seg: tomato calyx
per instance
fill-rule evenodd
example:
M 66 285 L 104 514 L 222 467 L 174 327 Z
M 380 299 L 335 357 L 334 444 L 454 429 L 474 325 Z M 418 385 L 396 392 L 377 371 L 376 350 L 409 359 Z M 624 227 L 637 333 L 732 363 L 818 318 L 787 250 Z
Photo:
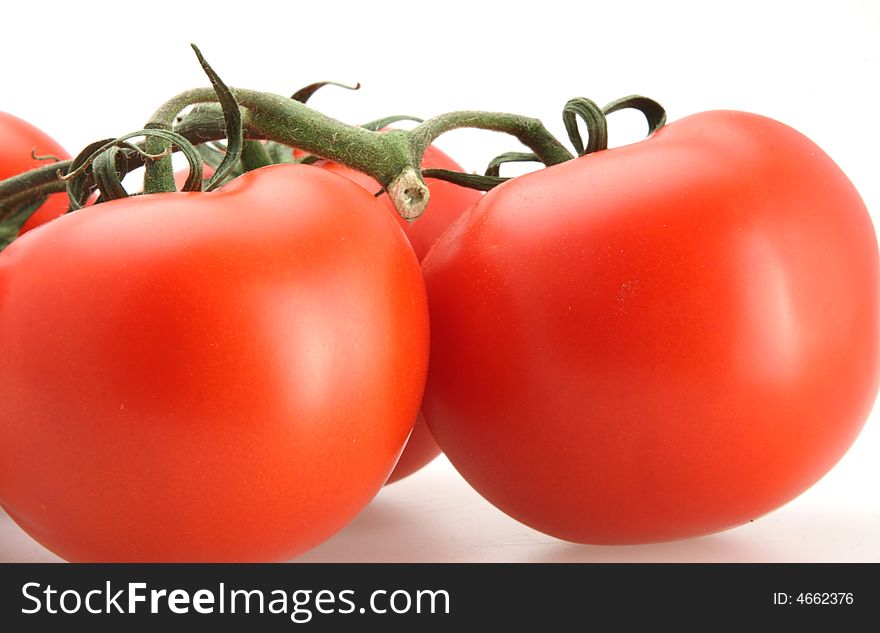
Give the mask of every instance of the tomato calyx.
M 563 109 L 562 116 L 564 125 L 570 141 L 579 157 L 587 154 L 606 149 L 608 145 L 608 135 L 607 122 L 603 110 L 593 101 L 584 97 L 577 97 L 568 101 Z M 588 143 L 584 144 L 577 122 L 579 118 L 584 121 L 588 130 Z
M 386 117 L 361 127 L 347 125 L 318 112 L 303 103 L 323 86 L 332 85 L 355 89 L 359 87 L 329 82 L 310 84 L 289 97 L 227 86 L 210 66 L 195 45 L 193 49 L 212 86 L 182 92 L 162 105 L 139 132 L 89 145 L 74 161 L 61 161 L 53 169 L 36 170 L 0 183 L 0 223 L 5 224 L 16 209 L 37 198 L 67 188 L 72 210 L 80 207 L 99 188 L 102 200 L 128 196 L 120 181 L 130 169 L 145 166 L 144 193 L 175 191 L 171 153 L 182 150 L 192 169 L 183 191 L 209 191 L 244 172 L 280 162 L 309 162 L 322 158 L 362 172 L 377 181 L 403 219 L 413 222 L 423 213 L 430 195 L 424 180 L 426 176 L 485 191 L 507 180 L 499 175 L 500 165 L 514 161 L 535 161 L 551 167 L 576 157 L 536 119 L 509 113 L 474 111 L 448 112 L 420 122 L 411 130 L 378 131 L 392 122 L 415 118 L 407 116 Z M 491 161 L 484 176 L 440 169 L 420 169 L 426 149 L 443 133 L 460 128 L 489 130 L 513 135 L 531 151 L 505 154 Z M 586 98 L 570 100 L 563 113 L 563 120 L 577 156 L 607 148 L 607 114 L 625 108 L 637 108 L 647 117 L 650 134 L 665 123 L 665 111 L 655 101 L 639 96 L 629 96 L 601 108 Z M 202 181 L 201 163 L 206 162 L 216 170 L 207 182 Z M 585 145 L 578 129 L 578 117 L 585 122 L 589 139 Z M 308 155 L 297 161 L 290 154 L 294 147 Z M 146 137 L 142 145 L 132 144 L 129 139 L 138 136 Z M 206 144 L 224 139 L 222 150 Z
M 95 189 L 100 190 L 102 201 L 128 197 L 128 193 L 121 183 L 121 179 L 131 168 L 167 159 L 171 154 L 170 146 L 152 154 L 136 144 L 131 143 L 129 139 L 143 136 L 148 139 L 157 137 L 174 144 L 185 156 L 190 166 L 190 173 L 182 188 L 185 192 L 202 190 L 202 159 L 193 145 L 176 133 L 160 129 L 143 129 L 115 139 L 107 139 L 90 144 L 66 166 L 66 172 L 59 171 L 57 178 L 66 184 L 72 210 L 81 209 Z
M 640 95 L 631 95 L 613 101 L 601 108 L 593 101 L 584 97 L 577 97 L 568 101 L 563 109 L 562 118 L 568 137 L 578 156 L 582 156 L 607 149 L 608 145 L 608 132 L 607 115 L 623 109 L 636 109 L 644 115 L 648 124 L 648 138 L 666 123 L 666 111 L 657 101 Z M 549 162 L 547 154 L 541 155 L 535 152 L 508 152 L 491 160 L 483 176 L 439 169 L 423 170 L 421 175 L 447 181 L 462 186 L 484 191 L 488 191 L 510 179 L 500 176 L 500 166 L 510 162 L 541 162 L 547 167 L 572 159 L 571 154 L 554 153 Z M 588 140 L 585 145 L 578 124 L 579 118 L 587 128 Z M 504 130 L 514 134 L 512 130 Z
M 636 109 L 644 115 L 648 124 L 648 137 L 665 124 L 666 120 L 665 110 L 658 102 L 640 95 L 631 95 L 614 101 L 601 108 L 593 101 L 584 97 L 577 97 L 568 101 L 563 109 L 563 120 L 569 139 L 579 156 L 608 149 L 608 132 L 607 115 L 623 109 Z M 584 144 L 578 125 L 579 118 L 585 123 L 588 133 L 588 142 Z

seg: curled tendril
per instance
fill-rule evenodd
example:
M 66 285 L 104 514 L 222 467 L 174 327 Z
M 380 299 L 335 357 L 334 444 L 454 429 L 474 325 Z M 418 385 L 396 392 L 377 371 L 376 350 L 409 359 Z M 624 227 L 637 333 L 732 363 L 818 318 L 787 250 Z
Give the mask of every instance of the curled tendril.
M 665 125 L 667 117 L 665 109 L 655 100 L 639 95 L 631 95 L 613 101 L 605 106 L 602 110 L 605 115 L 624 109 L 636 109 L 644 115 L 648 124 L 648 136 L 649 136 Z
M 127 197 L 128 195 L 121 183 L 122 179 L 128 171 L 129 159 L 138 154 L 146 160 L 146 155 L 137 153 L 137 148 L 125 141 L 118 144 L 110 147 L 105 151 L 97 155 L 92 165 L 92 172 L 96 188 L 101 191 L 103 201 Z
M 652 99 L 638 95 L 631 95 L 613 101 L 601 109 L 592 100 L 581 97 L 570 100 L 563 109 L 563 121 L 571 143 L 579 156 L 607 149 L 608 143 L 607 115 L 623 109 L 636 109 L 644 115 L 648 124 L 648 137 L 659 129 L 666 123 L 666 112 L 660 104 Z M 584 145 L 578 125 L 578 117 L 585 123 L 588 133 L 588 144 Z
M 359 82 L 354 85 L 350 85 L 331 81 L 324 81 L 311 84 L 296 91 L 290 98 L 304 104 L 319 90 L 326 86 L 333 86 L 353 91 L 357 91 L 361 88 L 361 84 Z
M 505 164 L 513 162 L 540 162 L 539 156 L 531 152 L 507 152 L 496 157 L 490 161 L 484 173 L 485 176 L 496 177 L 500 177 L 500 167 Z
M 115 139 L 108 139 L 90 144 L 73 160 L 67 172 L 58 176 L 67 183 L 67 189 L 71 210 L 82 208 L 94 188 L 100 189 L 103 201 L 129 196 L 120 182 L 129 169 L 140 165 L 145 161 L 158 160 L 167 156 L 167 152 L 149 154 L 140 147 L 127 141 L 132 138 L 154 136 L 170 142 L 184 154 L 190 166 L 190 173 L 181 190 L 188 191 L 196 191 L 201 189 L 202 172 L 202 159 L 195 147 L 184 137 L 176 133 L 166 130 L 151 128 L 136 131 Z
M 33 147 L 30 154 L 32 159 L 38 161 L 45 161 L 60 162 L 63 160 L 59 157 L 51 154 L 41 155 L 36 155 L 36 147 Z
M 65 182 L 69 201 L 69 210 L 75 210 L 82 208 L 94 187 L 89 186 L 95 184 L 90 172 L 91 164 L 99 153 L 115 142 L 116 139 L 106 139 L 91 143 L 82 150 L 71 162 L 66 172 L 57 171 L 58 179 Z
M 422 123 L 424 119 L 408 115 L 392 115 L 371 121 L 360 126 L 365 129 L 372 131 L 378 131 L 394 123 L 402 121 L 410 121 L 418 123 Z
M 229 174 L 235 169 L 240 158 L 244 142 L 242 116 L 240 108 L 231 91 L 208 63 L 198 48 L 193 43 L 192 47 L 203 70 L 210 80 L 218 99 L 223 113 L 226 131 L 226 151 L 223 159 L 205 186 L 205 191 L 210 191 L 221 185 Z
M 590 99 L 582 97 L 577 97 L 568 101 L 563 109 L 563 121 L 570 141 L 576 152 L 580 156 L 602 150 L 607 149 L 608 143 L 607 121 L 602 109 Z M 588 134 L 588 143 L 584 145 L 578 125 L 578 117 L 585 122 Z
M 563 122 L 575 152 L 580 156 L 607 149 L 608 145 L 608 134 L 607 115 L 623 109 L 636 109 L 645 116 L 649 129 L 649 137 L 666 123 L 666 112 L 659 103 L 649 98 L 638 95 L 631 95 L 611 102 L 601 109 L 594 101 L 587 98 L 580 97 L 569 100 L 563 109 Z M 542 162 L 539 156 L 532 152 L 509 152 L 494 158 L 487 167 L 483 176 L 441 169 L 422 169 L 423 177 L 440 179 L 462 186 L 487 191 L 510 179 L 500 177 L 500 169 L 502 165 L 511 162 Z M 585 124 L 588 136 L 586 145 L 579 129 L 579 120 Z

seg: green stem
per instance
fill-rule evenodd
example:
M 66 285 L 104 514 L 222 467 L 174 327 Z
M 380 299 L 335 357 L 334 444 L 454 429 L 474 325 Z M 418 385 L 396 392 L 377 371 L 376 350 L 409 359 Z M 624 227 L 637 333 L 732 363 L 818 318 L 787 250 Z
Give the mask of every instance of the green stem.
M 370 175 L 389 191 L 395 206 L 404 218 L 416 219 L 427 205 L 428 191 L 418 172 L 418 164 L 410 153 L 408 139 L 404 132 L 382 134 L 348 125 L 326 116 L 296 101 L 277 95 L 247 91 L 233 92 L 246 109 L 244 120 L 245 127 L 254 135 L 291 146 L 321 157 L 329 159 Z
M 20 233 L 22 227 L 38 208 L 45 202 L 45 198 L 38 198 L 20 207 L 10 214 L 4 222 L 0 222 L 0 252 L 4 249 L 16 239 Z
M 246 137 L 279 142 L 340 163 L 368 174 L 385 187 L 402 217 L 413 220 L 420 216 L 427 204 L 428 192 L 410 152 L 408 138 L 403 132 L 382 134 L 347 125 L 324 115 L 294 100 L 278 95 L 243 89 L 231 89 L 235 99 L 244 110 L 243 123 Z M 153 127 L 171 126 L 181 110 L 190 105 L 217 102 L 213 88 L 200 88 L 181 93 L 160 107 L 152 117 L 148 126 Z M 202 108 L 187 116 L 188 127 L 186 136 L 197 135 L 202 142 L 223 137 L 215 112 Z M 199 123 L 190 121 L 194 117 L 205 117 L 208 112 L 205 128 L 200 128 Z
M 249 140 L 244 142 L 240 159 L 241 164 L 245 171 L 249 171 L 272 164 L 272 160 L 269 155 L 263 142 L 254 140 Z
M 242 89 L 231 89 L 236 100 L 243 109 L 243 124 L 246 138 L 265 139 L 298 148 L 308 153 L 340 163 L 369 175 L 383 186 L 402 217 L 412 220 L 419 216 L 427 203 L 428 191 L 419 172 L 419 166 L 425 150 L 437 136 L 453 129 L 468 127 L 498 131 L 513 135 L 531 149 L 547 165 L 557 164 L 571 159 L 572 155 L 538 120 L 513 114 L 471 111 L 449 113 L 424 122 L 410 131 L 396 130 L 380 133 L 345 124 L 322 114 L 296 101 L 283 96 Z M 223 131 L 222 118 L 217 109 L 203 106 L 189 113 L 176 130 L 185 137 L 204 141 L 222 138 Z M 161 107 L 150 123 L 169 125 L 185 106 L 216 102 L 216 97 L 211 89 L 203 88 L 182 93 Z
M 14 177 L 0 181 L 0 221 L 5 220 L 17 210 L 23 204 L 55 192 L 64 191 L 66 187 L 65 183 L 58 178 L 58 172 L 65 173 L 72 162 L 71 159 L 39 167 Z
M 414 220 L 423 212 L 428 200 L 428 190 L 420 173 L 419 166 L 425 150 L 437 136 L 453 129 L 468 127 L 491 130 L 512 134 L 532 150 L 547 166 L 570 160 L 573 156 L 535 119 L 512 114 L 471 111 L 448 113 L 423 122 L 411 131 L 392 130 L 382 133 L 344 124 L 287 97 L 245 89 L 230 89 L 241 109 L 244 138 L 270 140 L 343 164 L 371 176 L 385 188 L 395 207 L 404 219 Z M 218 108 L 201 104 L 215 104 L 218 98 L 214 88 L 198 88 L 181 93 L 162 105 L 154 114 L 145 127 L 169 130 L 174 127 L 179 113 L 188 106 L 197 105 L 177 126 L 177 132 L 196 144 L 223 138 L 227 132 Z M 27 178 L 19 176 L 14 184 L 0 183 L 0 206 L 7 208 L 5 196 L 15 192 L 17 202 L 30 197 L 24 193 L 36 187 L 43 193 L 64 189 L 54 174 L 58 170 L 65 171 L 69 164 L 63 162 L 28 172 Z M 170 160 L 146 160 L 146 191 L 170 190 L 169 179 L 173 179 Z M 158 139 L 154 145 L 148 137 L 145 145 L 149 153 L 158 155 L 168 144 L 168 140 Z
M 144 191 L 149 193 L 175 191 L 173 168 L 171 161 L 162 159 L 157 161 L 147 161 L 145 165 L 144 186 Z M 144 128 L 172 130 L 177 114 L 186 107 L 201 101 L 193 101 L 190 97 L 191 90 L 176 96 L 162 105 L 153 115 Z M 153 154 L 158 154 L 171 144 L 161 139 L 148 139 L 145 144 L 145 148 Z
M 144 192 L 149 193 L 172 192 L 177 190 L 174 180 L 171 152 L 167 152 L 168 155 L 158 159 L 145 161 Z M 171 143 L 159 137 L 148 136 L 145 140 L 144 148 L 147 153 L 153 155 L 159 155 L 164 153 L 171 147 Z M 171 131 L 170 126 L 148 125 L 147 128 L 162 129 Z
M 541 162 L 548 166 L 568 161 L 574 157 L 543 125 L 538 119 L 505 113 L 474 111 L 459 111 L 441 115 L 428 120 L 415 127 L 411 132 L 412 152 L 420 159 L 429 145 L 441 134 L 458 128 L 475 128 L 503 132 L 514 136 L 533 151 Z

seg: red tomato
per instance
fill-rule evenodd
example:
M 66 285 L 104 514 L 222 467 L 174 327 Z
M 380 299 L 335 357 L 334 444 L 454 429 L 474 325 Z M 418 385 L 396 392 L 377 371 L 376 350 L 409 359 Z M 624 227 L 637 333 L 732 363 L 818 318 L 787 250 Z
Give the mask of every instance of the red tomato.
M 181 191 L 189 175 L 189 168 L 185 168 L 174 171 L 174 180 L 178 191 Z M 205 163 L 202 168 L 203 174 L 202 173 L 203 179 L 212 177 L 214 170 L 209 164 Z
M 430 192 L 430 199 L 425 211 L 419 219 L 412 223 L 405 222 L 395 210 L 389 197 L 384 193 L 378 198 L 395 216 L 409 239 L 418 258 L 422 260 L 441 233 L 456 219 L 483 196 L 480 192 L 441 180 L 429 178 L 425 180 Z M 378 192 L 381 187 L 375 180 L 359 171 L 328 161 L 321 161 L 318 165 L 327 170 L 340 174 L 362 186 L 372 193 Z M 425 152 L 421 167 L 462 171 L 462 167 L 440 150 L 430 145 Z
M 426 373 L 428 338 L 426 297 L 418 264 L 398 225 L 366 191 L 344 179 L 311 166 L 279 165 L 249 172 L 214 193 L 173 193 L 138 196 L 84 208 L 17 240 L 0 255 L 0 502 L 21 527 L 56 554 L 73 561 L 286 560 L 321 542 L 347 523 L 382 487 L 402 450 L 418 410 Z
M 187 180 L 189 175 L 189 168 L 183 168 L 174 171 L 173 176 L 174 181 L 177 191 L 181 191 Z M 91 206 L 96 203 L 100 196 L 100 191 L 95 191 L 89 196 L 84 205 L 85 206 Z M 203 179 L 212 177 L 214 169 L 209 165 L 206 162 L 203 166 Z M 144 190 L 140 189 L 141 193 Z
M 419 260 L 423 258 L 435 241 L 446 228 L 467 209 L 479 200 L 482 194 L 475 190 L 462 187 L 442 180 L 427 178 L 426 182 L 430 192 L 430 200 L 424 213 L 415 223 L 408 223 L 399 216 L 386 193 L 378 198 L 394 216 L 407 235 Z M 387 482 L 397 481 L 420 469 L 441 453 L 420 413 L 417 419 L 411 436 L 398 464 Z M 349 178 L 372 193 L 377 192 L 381 187 L 375 180 L 363 173 L 329 161 L 320 161 L 318 166 Z M 462 167 L 440 150 L 430 145 L 423 156 L 422 167 L 462 171 Z
M 56 142 L 36 127 L 12 115 L 0 112 L 0 180 L 6 179 L 47 164 L 47 160 L 37 160 L 32 157 L 32 153 L 37 156 L 54 156 L 61 160 L 70 158 L 69 154 Z M 66 192 L 50 194 L 46 200 L 23 225 L 19 233 L 22 234 L 37 226 L 64 214 L 68 208 L 68 200 Z
M 667 126 L 643 142 L 590 155 L 508 181 L 488 194 L 440 238 L 423 264 L 431 313 L 432 354 L 423 410 L 438 443 L 465 478 L 494 505 L 528 525 L 562 539 L 591 543 L 639 543 L 695 536 L 735 526 L 769 512 L 804 491 L 834 465 L 855 439 L 872 407 L 878 385 L 878 249 L 871 221 L 859 194 L 832 160 L 804 136 L 777 122 L 755 115 L 729 111 L 698 114 Z

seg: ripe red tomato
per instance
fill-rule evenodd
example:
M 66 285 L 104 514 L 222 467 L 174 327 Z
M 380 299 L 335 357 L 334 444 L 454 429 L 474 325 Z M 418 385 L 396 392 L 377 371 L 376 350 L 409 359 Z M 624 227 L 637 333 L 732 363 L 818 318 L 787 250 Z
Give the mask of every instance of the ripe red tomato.
M 409 239 L 418 258 L 422 260 L 441 233 L 456 219 L 483 196 L 478 191 L 433 178 L 424 179 L 430 191 L 430 199 L 423 215 L 413 223 L 409 223 L 400 217 L 387 194 L 383 194 L 378 198 L 395 216 Z M 374 179 L 360 172 L 333 162 L 321 161 L 318 166 L 341 175 L 359 184 L 373 194 L 381 188 Z M 425 150 L 421 168 L 445 169 L 455 171 L 462 171 L 462 167 L 442 151 L 432 145 Z
M 422 260 L 434 242 L 449 225 L 483 196 L 480 192 L 437 179 L 427 178 L 426 182 L 430 192 L 429 202 L 423 215 L 413 223 L 408 223 L 399 216 L 386 193 L 378 198 L 394 216 L 408 237 L 418 258 Z M 402 455 L 387 483 L 393 483 L 417 471 L 434 459 L 441 452 L 424 421 L 424 416 L 420 413 L 416 421 L 412 434 Z M 317 165 L 354 181 L 372 193 L 377 192 L 381 187 L 374 179 L 360 172 L 333 162 L 321 161 Z M 435 146 L 428 146 L 423 158 L 421 167 L 462 171 L 462 167 Z
M 423 410 L 438 443 L 465 478 L 494 505 L 528 525 L 562 539 L 592 543 L 639 543 L 695 536 L 735 526 L 769 512 L 804 491 L 834 465 L 854 441 L 870 411 L 878 388 L 878 249 L 871 221 L 859 194 L 832 160 L 804 136 L 773 120 L 739 112 L 705 112 L 666 126 L 644 142 L 600 152 L 511 180 L 490 192 L 440 238 L 423 263 L 431 313 L 432 354 Z
M 37 156 L 54 156 L 61 160 L 70 158 L 69 154 L 56 142 L 36 127 L 12 115 L 0 111 L 0 181 L 47 164 L 45 160 L 38 160 L 32 157 L 32 153 Z M 68 208 L 68 199 L 65 192 L 50 194 L 46 200 L 23 225 L 19 233 L 22 234 L 37 226 L 64 214 Z
M 174 171 L 174 180 L 178 191 L 181 191 L 189 175 L 189 168 L 179 169 Z M 209 164 L 205 163 L 202 167 L 202 175 L 203 179 L 211 178 L 215 170 Z
M 213 193 L 171 193 L 132 197 L 82 209 L 18 239 L 0 255 L 0 502 L 19 525 L 53 552 L 71 561 L 168 560 L 285 560 L 324 540 L 351 519 L 383 485 L 402 450 L 418 410 L 426 373 L 428 337 L 426 296 L 418 264 L 399 226 L 369 194 L 345 179 L 312 166 L 278 165 L 250 172 Z

